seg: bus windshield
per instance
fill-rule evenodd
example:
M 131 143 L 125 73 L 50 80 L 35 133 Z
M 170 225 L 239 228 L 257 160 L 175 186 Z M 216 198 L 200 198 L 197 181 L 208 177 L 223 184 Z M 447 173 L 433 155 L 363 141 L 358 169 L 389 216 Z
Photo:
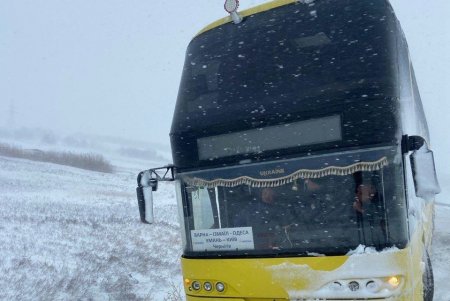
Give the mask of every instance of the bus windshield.
M 331 255 L 344 254 L 360 245 L 370 246 L 380 250 L 389 247 L 403 248 L 407 241 L 406 216 L 401 164 L 388 156 L 383 156 L 386 152 L 359 153 L 352 152 L 341 155 L 325 156 L 284 161 L 272 166 L 266 163 L 251 167 L 245 166 L 210 172 L 206 171 L 182 176 L 186 199 L 185 214 L 186 242 L 185 253 L 194 256 L 216 255 L 221 256 L 291 254 L 315 255 L 320 254 Z M 261 180 L 249 175 L 256 170 L 265 178 Z M 287 169 L 303 171 L 303 175 L 293 173 Z M 330 160 L 338 162 L 336 166 L 330 164 Z M 368 159 L 367 154 L 376 159 Z M 305 177 L 309 173 L 310 177 Z

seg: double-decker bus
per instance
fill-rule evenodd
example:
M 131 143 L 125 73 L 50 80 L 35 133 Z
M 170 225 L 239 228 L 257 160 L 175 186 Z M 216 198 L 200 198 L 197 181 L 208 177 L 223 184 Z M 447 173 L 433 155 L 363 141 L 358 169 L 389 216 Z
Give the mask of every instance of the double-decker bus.
M 429 148 L 429 133 L 404 34 L 389 2 L 385 0 L 362 1 L 358 0 L 277 0 L 237 13 L 237 3 L 227 0 L 226 7 L 232 15 L 208 26 L 192 39 L 188 47 L 170 135 L 174 165 L 142 171 L 139 175 L 137 190 L 142 222 L 153 222 L 152 195 L 159 181 L 175 180 L 183 245 L 182 268 L 186 298 L 191 301 L 332 300 L 433 300 L 433 278 L 429 255 L 433 220 L 433 198 L 439 191 L 432 154 Z

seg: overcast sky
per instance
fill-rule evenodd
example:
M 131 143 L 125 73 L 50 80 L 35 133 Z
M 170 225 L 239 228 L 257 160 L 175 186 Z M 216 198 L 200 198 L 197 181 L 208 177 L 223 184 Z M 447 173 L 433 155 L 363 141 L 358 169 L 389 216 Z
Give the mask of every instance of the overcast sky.
M 25 126 L 53 129 L 64 133 L 79 132 L 103 134 L 115 136 L 137 138 L 168 144 L 168 135 L 186 48 L 189 41 L 203 26 L 226 15 L 223 9 L 223 0 L 175 1 L 61 0 L 1 0 L 0 5 L 0 126 L 15 127 Z M 439 152 L 438 157 L 446 156 L 450 147 L 447 130 L 450 124 L 450 82 L 449 78 L 450 56 L 450 0 L 391 0 L 406 33 L 432 135 L 433 147 Z M 242 9 L 268 1 L 260 0 L 240 0 Z M 12 120 L 11 109 L 15 110 Z M 445 158 L 448 167 L 450 161 Z

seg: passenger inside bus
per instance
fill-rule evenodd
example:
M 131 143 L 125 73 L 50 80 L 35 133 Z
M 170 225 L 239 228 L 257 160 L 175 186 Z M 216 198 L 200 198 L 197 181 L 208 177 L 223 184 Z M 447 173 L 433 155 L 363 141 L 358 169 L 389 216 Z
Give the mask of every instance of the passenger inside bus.
M 294 222 L 287 233 L 293 245 L 299 245 L 303 244 L 316 245 L 322 244 L 324 239 L 334 240 L 339 239 L 345 239 L 352 240 L 353 235 L 359 237 L 358 241 L 363 244 L 378 247 L 386 244 L 386 213 L 383 192 L 379 193 L 381 182 L 377 173 L 357 172 L 349 176 L 327 176 L 322 178 L 302 180 L 301 189 L 297 187 L 294 194 L 290 195 L 288 199 L 296 201 L 291 211 Z M 352 236 L 347 233 L 355 231 Z M 305 236 L 310 238 L 305 240 Z
M 363 178 L 362 172 L 357 172 L 352 175 L 355 181 L 355 199 L 353 203 L 353 208 L 356 214 L 356 219 L 360 241 L 366 244 L 368 239 L 377 246 L 385 245 L 387 240 L 386 215 L 386 211 L 383 196 L 383 194 L 378 192 L 377 183 L 379 183 L 379 179 Z
M 355 194 L 355 200 L 353 204 L 353 207 L 358 213 L 363 214 L 365 210 L 376 198 L 375 198 L 377 193 L 374 185 L 370 184 L 361 184 L 357 186 Z
M 300 179 L 292 183 L 270 188 L 253 188 L 246 186 L 240 187 L 239 194 L 237 188 L 230 189 L 226 199 L 234 206 L 228 207 L 233 217 L 230 221 L 229 227 L 252 227 L 254 237 L 255 249 L 283 249 L 302 248 L 313 249 L 336 240 L 351 246 L 357 243 L 382 249 L 388 241 L 386 207 L 382 180 L 378 172 L 357 172 L 351 175 L 343 176 L 332 175 L 320 178 L 308 179 Z

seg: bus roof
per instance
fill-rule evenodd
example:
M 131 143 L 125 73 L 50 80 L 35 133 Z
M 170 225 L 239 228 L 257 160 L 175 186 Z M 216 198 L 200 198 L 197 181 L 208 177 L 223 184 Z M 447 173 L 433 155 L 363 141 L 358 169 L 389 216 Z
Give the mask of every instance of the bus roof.
M 269 2 L 250 8 L 245 10 L 241 12 L 239 12 L 240 15 L 244 17 L 262 12 L 278 7 L 300 1 L 298 0 L 274 0 Z M 227 16 L 216 21 L 203 28 L 197 35 L 197 36 L 205 32 L 215 28 L 226 23 L 231 22 L 231 17 Z

